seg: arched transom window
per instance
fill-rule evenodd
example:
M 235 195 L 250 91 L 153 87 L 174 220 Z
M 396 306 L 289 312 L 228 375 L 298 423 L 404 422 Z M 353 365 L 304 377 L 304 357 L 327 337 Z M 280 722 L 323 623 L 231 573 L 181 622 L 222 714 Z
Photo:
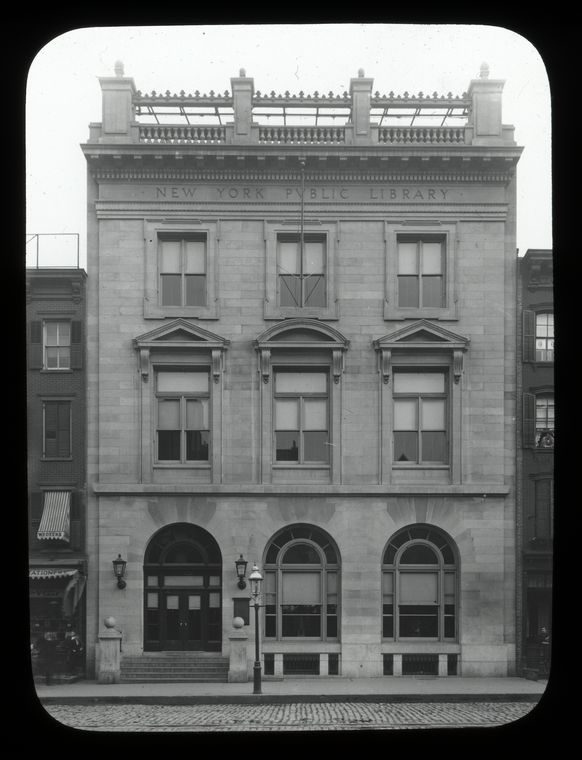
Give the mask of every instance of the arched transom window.
M 333 640 L 338 638 L 339 602 L 339 556 L 334 544 L 325 532 L 313 526 L 297 525 L 286 528 L 275 536 L 268 545 L 265 558 L 265 637 L 270 638 L 302 638 L 324 640 Z
M 384 553 L 382 566 L 383 582 L 383 638 L 396 640 L 419 639 L 444 641 L 456 640 L 457 616 L 457 564 L 451 540 L 440 531 L 430 526 L 416 525 L 401 530 L 391 538 Z

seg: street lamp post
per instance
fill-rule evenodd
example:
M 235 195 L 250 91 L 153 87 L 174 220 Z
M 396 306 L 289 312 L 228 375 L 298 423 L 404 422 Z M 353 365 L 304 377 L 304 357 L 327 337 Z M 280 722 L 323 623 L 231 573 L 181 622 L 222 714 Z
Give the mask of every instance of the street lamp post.
M 253 694 L 261 694 L 261 669 L 259 645 L 260 636 L 259 633 L 259 614 L 261 587 L 263 578 L 255 563 L 253 570 L 249 576 L 249 580 L 251 588 L 251 594 L 254 602 L 255 616 L 255 660 L 253 670 Z

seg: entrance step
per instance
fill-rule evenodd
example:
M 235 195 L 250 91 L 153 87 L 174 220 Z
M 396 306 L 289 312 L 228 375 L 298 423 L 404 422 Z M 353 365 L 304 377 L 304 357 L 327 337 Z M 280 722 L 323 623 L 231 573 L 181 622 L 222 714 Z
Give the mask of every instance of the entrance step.
M 229 658 L 215 653 L 159 652 L 161 653 L 145 653 L 141 655 L 122 655 L 120 678 L 122 683 L 171 682 L 176 683 L 201 682 L 228 682 Z

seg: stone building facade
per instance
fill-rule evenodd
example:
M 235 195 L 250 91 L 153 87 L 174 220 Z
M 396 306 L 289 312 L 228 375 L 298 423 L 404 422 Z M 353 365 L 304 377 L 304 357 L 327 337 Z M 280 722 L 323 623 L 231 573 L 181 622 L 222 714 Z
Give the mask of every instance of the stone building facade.
M 102 78 L 103 112 L 82 148 L 88 164 L 88 427 L 89 539 L 88 630 L 95 643 L 105 617 L 113 616 L 122 635 L 124 657 L 171 650 L 228 653 L 233 616 L 244 617 L 252 662 L 253 617 L 248 615 L 249 589 L 238 588 L 234 562 L 241 555 L 264 574 L 261 649 L 266 674 L 315 673 L 354 677 L 414 673 L 505 675 L 515 672 L 515 287 L 515 169 L 521 151 L 501 117 L 502 81 L 490 79 L 486 65 L 462 96 L 380 95 L 361 70 L 344 95 L 262 95 L 242 69 L 225 94 L 141 94 L 119 64 L 113 77 Z M 117 588 L 110 563 L 120 554 L 127 561 L 126 588 Z

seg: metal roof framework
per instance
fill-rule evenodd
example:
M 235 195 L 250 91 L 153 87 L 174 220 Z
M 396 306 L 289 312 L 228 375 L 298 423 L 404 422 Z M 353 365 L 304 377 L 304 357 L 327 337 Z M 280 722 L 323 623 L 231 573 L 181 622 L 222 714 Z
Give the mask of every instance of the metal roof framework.
M 380 127 L 389 126 L 411 126 L 415 124 L 422 126 L 459 126 L 467 121 L 470 109 L 470 102 L 466 97 L 410 96 L 393 96 L 375 97 L 371 99 L 370 114 L 372 121 Z M 253 100 L 253 119 L 275 126 L 342 126 L 351 122 L 352 116 L 351 100 L 345 95 L 315 98 L 311 96 L 273 96 L 256 96 Z M 235 120 L 232 96 L 139 96 L 135 101 L 136 116 L 142 124 L 224 125 Z

